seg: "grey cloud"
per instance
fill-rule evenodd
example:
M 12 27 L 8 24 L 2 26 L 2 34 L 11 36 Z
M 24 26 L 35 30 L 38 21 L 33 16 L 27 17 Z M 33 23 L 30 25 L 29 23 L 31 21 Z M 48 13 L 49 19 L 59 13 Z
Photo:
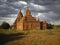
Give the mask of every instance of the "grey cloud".
M 39 13 L 47 13 L 45 14 L 43 15 L 47 17 L 48 18 L 46 18 L 48 22 L 51 21 L 55 22 L 53 21 L 59 21 L 60 19 L 60 0 L 19 0 L 22 1 L 26 1 L 24 2 L 28 3 L 30 9 L 32 13 L 32 15 L 36 15 L 35 16 Z M 22 8 L 23 13 L 24 12 L 26 7 L 26 5 L 19 3 L 18 4 L 18 0 L 7 0 L 3 1 L 5 0 L 0 0 L 0 17 L 9 17 L 14 18 L 12 16 L 8 16 L 12 14 L 17 14 L 20 8 Z M 40 7 L 40 9 L 35 7 L 29 3 L 33 3 L 37 5 L 42 6 L 40 5 L 44 6 L 45 10 L 42 10 Z M 15 5 L 15 3 L 16 3 L 16 4 Z
M 39 5 L 50 5 L 50 4 L 55 4 L 57 2 L 57 0 L 26 0 L 28 3 L 31 2 L 36 4 L 39 4 Z M 25 1 L 25 0 L 22 0 Z M 58 1 L 60 1 L 58 0 Z
M 48 8 L 54 13 L 52 14 L 53 13 L 48 13 L 47 16 L 51 18 L 52 18 L 53 21 L 60 20 L 59 16 L 60 18 L 60 6 L 58 5 L 59 6 L 53 5 L 49 5 L 51 6 L 45 6 Z M 50 15 L 49 16 L 49 14 L 50 14 Z
M 13 7 L 6 4 L 2 4 L 1 6 L 0 4 L 0 16 L 3 16 L 1 17 L 6 16 L 10 14 L 16 14 L 17 12 Z

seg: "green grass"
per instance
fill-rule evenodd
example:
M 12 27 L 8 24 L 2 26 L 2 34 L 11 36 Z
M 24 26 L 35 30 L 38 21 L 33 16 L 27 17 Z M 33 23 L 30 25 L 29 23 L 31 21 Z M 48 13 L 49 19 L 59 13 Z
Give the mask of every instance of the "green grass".
M 2 29 L 4 30 L 0 30 L 0 35 L 1 33 L 4 34 L 11 34 L 22 33 L 27 33 L 27 31 L 23 31 L 13 30 L 6 30 Z
M 9 34 L 10 35 L 11 34 L 24 33 L 23 35 L 25 35 L 25 37 L 17 39 L 18 40 L 9 41 L 3 44 L 6 45 L 60 45 L 60 27 L 59 29 L 58 27 L 53 29 L 47 30 L 34 30 L 24 31 L 12 30 L 0 30 L 0 33 L 5 34 Z

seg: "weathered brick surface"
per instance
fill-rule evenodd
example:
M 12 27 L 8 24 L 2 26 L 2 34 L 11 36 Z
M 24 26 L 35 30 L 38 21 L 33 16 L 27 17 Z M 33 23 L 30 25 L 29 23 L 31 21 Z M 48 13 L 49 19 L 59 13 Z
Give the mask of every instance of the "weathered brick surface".
M 43 21 L 43 29 L 47 29 L 47 25 L 46 21 Z
M 46 21 L 42 22 L 42 25 L 39 20 L 35 20 L 37 19 L 34 17 L 33 18 L 30 11 L 27 7 L 24 15 L 24 17 L 21 12 L 22 11 L 19 12 L 17 17 L 15 21 L 16 22 L 14 22 L 12 27 L 14 28 L 12 29 L 21 30 L 26 30 L 37 29 L 41 29 L 41 28 L 41 24 L 43 29 L 46 29 L 47 25 L 46 26 Z

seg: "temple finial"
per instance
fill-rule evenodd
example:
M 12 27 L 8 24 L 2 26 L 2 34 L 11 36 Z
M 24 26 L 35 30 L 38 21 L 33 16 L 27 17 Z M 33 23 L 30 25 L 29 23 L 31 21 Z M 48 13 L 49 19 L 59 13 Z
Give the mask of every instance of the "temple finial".
M 21 13 L 21 9 L 20 7 L 20 11 Z
M 25 16 L 30 15 L 31 15 L 31 10 L 30 12 L 28 5 L 26 8 L 25 15 L 24 13 Z
M 29 9 L 29 6 L 27 4 L 26 9 Z

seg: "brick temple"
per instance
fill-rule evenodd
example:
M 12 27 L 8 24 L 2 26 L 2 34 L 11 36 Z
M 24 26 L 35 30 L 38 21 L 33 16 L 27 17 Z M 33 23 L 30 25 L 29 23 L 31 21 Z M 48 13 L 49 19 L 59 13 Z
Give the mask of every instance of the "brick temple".
M 40 29 L 47 29 L 47 25 L 46 21 L 40 22 L 42 21 L 36 20 L 36 17 L 33 17 L 31 14 L 31 12 L 27 6 L 24 16 L 23 15 L 21 11 L 21 9 L 19 12 L 16 19 L 13 24 L 12 29 L 21 30 L 27 30 Z

